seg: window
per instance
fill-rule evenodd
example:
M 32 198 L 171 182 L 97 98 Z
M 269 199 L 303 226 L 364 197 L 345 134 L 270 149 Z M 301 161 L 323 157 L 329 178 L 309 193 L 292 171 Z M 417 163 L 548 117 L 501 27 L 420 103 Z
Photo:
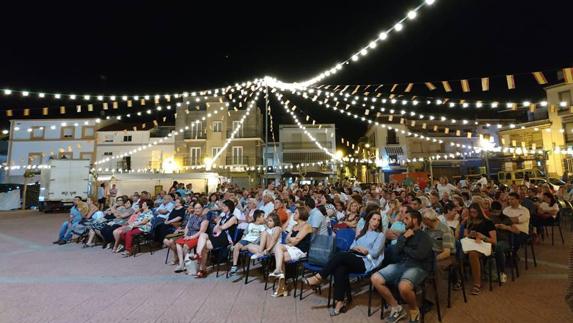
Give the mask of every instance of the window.
M 29 153 L 28 156 L 28 165 L 38 165 L 42 164 L 42 162 L 43 158 L 42 153 Z
M 58 157 L 59 155 L 59 159 L 73 159 L 73 153 L 71 152 L 59 152 Z
M 213 147 L 212 150 L 212 157 L 216 156 L 217 154 L 221 149 L 221 147 Z
M 44 139 L 44 127 L 34 127 L 30 128 L 32 129 L 31 135 L 31 139 Z
M 392 166 L 399 166 L 400 164 L 398 159 L 398 155 L 390 155 L 388 156 L 389 160 L 389 165 Z
M 61 127 L 61 138 L 64 139 L 74 138 L 75 128 L 72 126 L 64 126 L 66 127 Z
M 82 137 L 85 138 L 94 138 L 95 136 L 95 128 L 92 126 L 86 126 L 82 127 Z
M 109 143 L 114 141 L 114 136 L 110 134 L 106 134 L 105 136 L 104 134 L 104 142 Z
M 123 137 L 123 142 L 132 142 L 132 137 L 131 135 L 127 135 Z
M 565 125 L 565 139 L 567 143 L 569 143 L 573 142 L 573 123 L 568 123 L 566 124 Z
M 88 152 L 81 152 L 80 155 L 80 159 L 85 160 L 90 160 L 90 162 L 93 158 L 93 154 Z
M 222 121 L 213 121 L 213 132 L 222 132 Z
M 571 91 L 560 91 L 562 92 L 558 92 L 559 102 L 565 102 L 567 103 L 565 107 L 561 107 L 560 109 L 562 110 L 566 110 L 567 109 L 571 106 L 572 102 Z
M 102 155 L 107 156 L 112 156 L 113 154 L 113 152 L 104 152 L 104 154 Z
M 191 126 L 191 138 L 200 138 L 203 136 L 202 132 L 203 134 L 202 128 L 203 130 L 203 125 L 200 121 L 200 123 L 192 123 Z
M 235 165 L 242 165 L 243 163 L 243 147 L 241 146 L 236 146 L 232 148 L 232 164 Z
M 199 147 L 191 147 L 190 150 L 190 162 L 189 160 L 190 165 L 199 165 L 201 162 L 201 148 Z
M 124 170 L 131 170 L 131 156 L 125 156 L 127 157 L 123 157 L 120 163 L 122 164 L 117 167 Z M 119 167 L 120 166 L 122 167 Z
M 238 138 L 243 137 L 243 127 L 241 127 L 241 125 L 240 121 L 233 121 L 232 126 L 233 131 L 239 128 L 235 136 L 236 137 Z
M 399 144 L 398 138 L 395 129 L 387 129 L 387 133 L 386 144 Z

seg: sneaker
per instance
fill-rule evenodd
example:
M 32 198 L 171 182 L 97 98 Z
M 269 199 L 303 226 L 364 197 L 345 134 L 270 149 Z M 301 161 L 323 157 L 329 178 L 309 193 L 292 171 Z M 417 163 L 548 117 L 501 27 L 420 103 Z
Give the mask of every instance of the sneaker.
M 65 240 L 60 240 L 58 243 L 58 245 L 64 245 L 68 242 Z
M 263 254 L 261 253 L 257 253 L 253 254 L 250 258 L 251 260 L 255 260 L 258 259 L 258 258 L 263 256 Z
M 500 273 L 500 279 L 501 283 L 506 283 L 507 281 L 507 275 L 504 273 Z
M 123 245 L 119 245 L 117 251 L 116 252 L 118 253 L 124 250 L 125 249 Z
M 236 272 L 237 274 L 238 268 L 237 266 L 232 266 L 228 274 L 230 275 L 228 276 L 231 276 L 235 274 Z
M 414 310 L 416 311 L 410 311 L 409 323 L 416 323 L 420 322 L 420 311 L 418 310 Z
M 58 240 L 51 242 L 54 244 L 59 244 L 61 240 L 62 239 L 58 239 Z
M 269 274 L 269 276 L 274 277 L 281 277 L 279 276 L 284 275 L 281 271 L 277 270 L 273 271 L 273 272 Z
M 399 306 L 396 307 L 391 309 L 389 316 L 386 318 L 386 322 L 389 323 L 393 323 L 398 322 L 405 317 L 406 317 L 407 314 L 403 307 L 399 305 Z

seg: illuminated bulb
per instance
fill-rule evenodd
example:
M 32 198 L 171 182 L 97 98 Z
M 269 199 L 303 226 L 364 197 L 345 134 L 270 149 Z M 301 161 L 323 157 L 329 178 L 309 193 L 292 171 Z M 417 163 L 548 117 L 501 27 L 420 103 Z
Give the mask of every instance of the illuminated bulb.
M 524 101 L 523 104 L 524 107 L 528 107 L 532 104 L 528 101 Z
M 76 99 L 76 95 L 72 94 L 69 96 L 71 100 L 75 100 Z
M 435 3 L 435 0 L 425 0 L 425 2 L 427 5 L 431 5 Z
M 22 96 L 26 96 L 25 97 L 29 96 L 29 92 L 27 91 L 23 91 L 22 94 Z
M 44 98 L 45 97 L 45 93 L 38 93 L 38 97 L 40 98 Z
M 566 101 L 562 101 L 559 103 L 560 107 L 566 107 L 567 106 L 567 102 Z
M 407 17 L 411 20 L 415 19 L 417 16 L 417 12 L 414 10 L 412 10 L 408 12 Z
M 374 49 L 377 45 L 375 41 L 371 41 L 369 44 L 369 47 L 372 49 Z
M 541 101 L 540 104 L 542 107 L 546 107 L 547 105 L 547 101 Z
M 3 130 L 2 133 L 3 134 L 5 135 L 9 133 L 9 131 L 7 130 Z
M 51 130 L 55 130 L 56 128 L 56 126 L 55 125 L 51 125 L 50 128 Z
M 397 32 L 401 32 L 399 31 L 403 30 L 403 24 L 401 23 L 397 23 L 394 27 L 394 28 Z
M 102 101 L 103 100 L 103 96 L 102 95 L 98 95 L 97 98 L 98 101 Z
M 87 101 L 88 100 L 90 100 L 90 95 L 85 95 L 84 94 L 83 99 Z
M 21 129 L 19 127 L 15 127 L 14 129 L 15 131 L 19 131 Z
M 388 38 L 388 34 L 385 32 L 381 32 L 379 35 L 379 39 L 382 40 L 386 40 Z
M 491 105 L 492 108 L 497 108 L 499 104 L 498 102 L 492 102 Z
M 360 52 L 361 55 L 363 56 L 367 55 L 368 52 L 367 49 L 362 49 Z
M 57 99 L 61 99 L 61 94 L 54 94 L 54 98 Z

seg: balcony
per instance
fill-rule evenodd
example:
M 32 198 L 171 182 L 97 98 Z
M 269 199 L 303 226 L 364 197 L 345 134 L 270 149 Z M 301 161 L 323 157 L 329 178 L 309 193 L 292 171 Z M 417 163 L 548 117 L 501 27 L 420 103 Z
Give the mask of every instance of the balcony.
M 183 166 L 194 166 L 203 165 L 203 156 L 197 156 L 195 157 L 184 157 L 183 160 Z
M 206 132 L 198 132 L 194 130 L 187 130 L 183 133 L 185 141 L 186 140 L 190 140 L 205 139 L 207 138 Z
M 320 150 L 314 142 L 284 142 L 282 143 L 283 147 L 283 150 L 294 149 L 292 150 L 301 149 L 313 149 Z M 322 147 L 329 149 L 334 148 L 332 147 L 332 143 L 333 142 L 330 141 L 326 142 L 319 142 Z
M 262 138 L 262 131 L 257 129 L 239 129 L 236 134 L 234 138 Z M 226 138 L 230 138 L 231 134 L 232 134 L 233 130 L 227 130 L 226 134 Z
M 238 166 L 255 166 L 262 163 L 260 156 L 259 158 L 246 156 L 227 156 L 225 160 L 225 165 Z

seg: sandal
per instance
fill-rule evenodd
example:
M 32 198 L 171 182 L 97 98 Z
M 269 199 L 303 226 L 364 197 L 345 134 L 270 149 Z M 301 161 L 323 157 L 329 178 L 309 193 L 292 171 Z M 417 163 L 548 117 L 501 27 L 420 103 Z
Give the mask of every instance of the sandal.
M 303 283 L 309 286 L 310 287 L 315 287 L 321 284 L 322 279 L 316 278 L 316 275 L 315 275 L 308 278 L 306 277 L 303 278 Z M 313 284 L 310 283 L 309 278 L 314 278 L 317 279 L 317 282 Z
M 204 270 L 200 270 L 195 274 L 195 278 L 205 278 L 206 276 L 206 272 Z
M 331 317 L 333 316 L 337 316 L 341 314 L 346 312 L 346 305 L 343 305 L 340 310 L 337 311 L 335 308 L 331 308 L 329 313 Z
M 193 254 L 193 255 L 189 257 L 189 259 L 195 261 L 195 260 L 200 261 L 202 259 L 201 255 L 197 254 Z
M 471 294 L 476 296 L 480 294 L 481 290 L 481 286 L 477 285 L 476 286 L 475 284 L 471 290 Z
M 458 291 L 462 289 L 462 286 L 461 281 L 457 281 L 453 286 L 452 288 L 454 291 Z

